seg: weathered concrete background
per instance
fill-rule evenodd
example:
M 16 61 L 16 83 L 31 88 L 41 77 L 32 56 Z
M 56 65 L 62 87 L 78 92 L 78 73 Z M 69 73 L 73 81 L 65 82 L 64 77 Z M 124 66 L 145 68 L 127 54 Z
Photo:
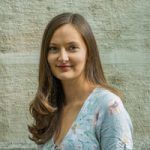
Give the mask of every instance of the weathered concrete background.
M 58 13 L 69 11 L 81 13 L 88 21 L 91 25 L 96 37 L 100 49 L 102 62 L 106 76 L 110 83 L 124 91 L 126 98 L 124 103 L 132 119 L 134 127 L 134 146 L 136 150 L 150 150 L 150 79 L 150 1 L 146 0 L 82 0 L 18 0 L 1 0 L 0 3 L 0 149 L 33 149 L 36 147 L 34 143 L 28 140 L 28 135 L 27 126 L 31 121 L 28 111 L 28 105 L 34 96 L 37 86 L 38 64 L 41 40 L 44 29 L 49 20 Z

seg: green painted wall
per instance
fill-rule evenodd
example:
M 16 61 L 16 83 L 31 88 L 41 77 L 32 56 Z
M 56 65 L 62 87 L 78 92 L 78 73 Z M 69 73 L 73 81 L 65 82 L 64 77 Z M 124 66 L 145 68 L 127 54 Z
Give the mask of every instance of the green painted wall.
M 0 3 L 0 150 L 11 149 L 33 149 L 37 146 L 28 139 L 27 123 L 32 122 L 28 112 L 28 107 L 29 103 L 33 98 L 36 91 L 37 85 L 38 66 L 40 47 L 43 32 L 46 25 L 51 18 L 59 13 L 69 11 L 81 13 L 88 21 L 91 25 L 97 40 L 104 69 L 107 78 L 110 83 L 124 91 L 125 95 L 124 105 L 125 105 L 132 119 L 134 128 L 134 146 L 136 150 L 150 150 L 150 79 L 150 1 L 146 0 L 66 0 L 1 0 Z

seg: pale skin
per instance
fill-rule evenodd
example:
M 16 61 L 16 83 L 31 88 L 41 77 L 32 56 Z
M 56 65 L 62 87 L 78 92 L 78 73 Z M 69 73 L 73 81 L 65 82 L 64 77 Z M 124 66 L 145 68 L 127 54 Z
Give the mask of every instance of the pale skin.
M 70 24 L 66 24 L 57 29 L 54 33 L 50 42 L 50 49 L 48 55 L 48 62 L 50 66 L 52 72 L 54 76 L 58 78 L 61 81 L 63 88 L 65 96 L 65 105 L 63 109 L 62 115 L 61 130 L 59 135 L 57 139 L 54 138 L 55 144 L 59 145 L 60 144 L 67 133 L 78 114 L 84 102 L 89 95 L 96 86 L 90 83 L 86 80 L 84 76 L 84 72 L 87 56 L 87 48 L 85 43 L 79 32 Z

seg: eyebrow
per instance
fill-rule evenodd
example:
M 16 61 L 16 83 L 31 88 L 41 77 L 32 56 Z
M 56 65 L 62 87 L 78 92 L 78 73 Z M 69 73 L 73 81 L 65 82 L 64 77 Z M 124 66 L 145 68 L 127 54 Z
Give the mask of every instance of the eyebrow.
M 72 44 L 78 45 L 78 43 L 73 41 L 69 42 L 68 41 L 67 45 L 74 45 Z M 50 43 L 50 45 L 58 46 L 60 44 L 54 43 Z

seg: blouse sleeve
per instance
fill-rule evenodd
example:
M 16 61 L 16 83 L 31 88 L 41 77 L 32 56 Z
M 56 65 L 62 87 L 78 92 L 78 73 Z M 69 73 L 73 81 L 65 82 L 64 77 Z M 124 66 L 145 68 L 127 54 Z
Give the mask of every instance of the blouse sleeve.
M 132 150 L 133 148 L 133 143 L 132 138 L 133 128 L 131 120 L 129 115 L 122 103 L 121 99 L 117 96 L 110 100 L 106 100 L 104 105 L 99 112 L 96 128 L 96 133 L 100 144 L 101 150 Z

